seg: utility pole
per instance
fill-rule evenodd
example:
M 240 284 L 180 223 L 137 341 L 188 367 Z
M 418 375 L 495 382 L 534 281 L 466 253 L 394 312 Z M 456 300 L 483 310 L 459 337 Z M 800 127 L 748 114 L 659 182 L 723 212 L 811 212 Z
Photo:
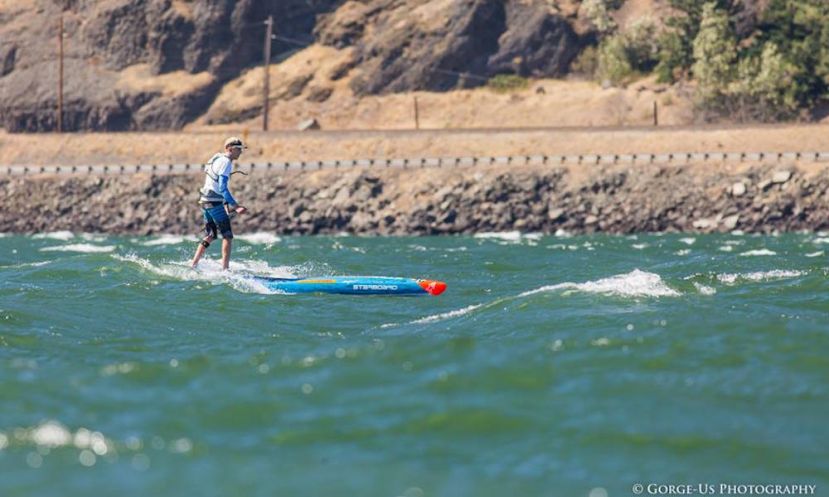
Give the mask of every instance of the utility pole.
M 659 125 L 658 116 L 658 104 L 656 100 L 654 100 L 653 105 L 653 123 L 654 127 Z
M 419 129 L 419 112 L 418 99 L 416 95 L 414 98 L 414 110 L 415 126 L 418 131 Z
M 63 131 L 63 89 L 64 67 L 64 48 L 63 44 L 64 26 L 62 14 L 59 19 L 58 43 L 59 47 L 59 66 L 58 89 L 57 127 L 58 134 Z
M 269 68 L 271 57 L 271 45 L 273 25 L 273 17 L 270 15 L 265 23 L 267 27 L 264 45 L 264 74 L 263 107 L 263 131 L 268 131 L 269 91 Z

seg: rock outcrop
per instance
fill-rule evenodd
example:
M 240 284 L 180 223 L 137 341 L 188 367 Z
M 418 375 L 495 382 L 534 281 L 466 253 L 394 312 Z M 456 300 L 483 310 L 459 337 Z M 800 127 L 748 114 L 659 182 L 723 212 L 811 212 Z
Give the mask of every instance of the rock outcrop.
M 317 15 L 333 8 L 335 0 L 306 1 L 302 0 L 206 0 L 192 3 L 179 0 L 106 0 L 91 2 L 37 0 L 20 3 L 0 16 L 0 126 L 12 132 L 55 130 L 56 124 L 58 69 L 58 19 L 63 16 L 65 48 L 64 92 L 65 108 L 63 117 L 65 130 L 144 130 L 178 128 L 205 112 L 223 84 L 251 65 L 262 63 L 265 20 L 269 14 L 274 16 L 275 31 L 285 38 L 313 41 L 311 35 Z M 146 90 L 143 85 L 154 77 L 178 71 L 187 74 L 208 73 L 210 82 L 196 86 L 171 84 L 170 88 Z M 142 81 L 124 84 L 122 70 L 144 64 L 149 68 Z M 294 48 L 284 41 L 274 40 L 274 54 Z
M 353 46 L 357 49 L 356 58 L 359 73 L 352 82 L 352 89 L 358 94 L 371 94 L 420 90 L 446 91 L 453 88 L 479 86 L 497 74 L 511 74 L 554 77 L 563 75 L 586 41 L 576 34 L 571 25 L 550 3 L 542 0 L 523 1 L 517 0 L 421 0 L 402 2 L 395 0 L 373 0 L 363 3 L 351 0 L 321 21 L 315 32 L 321 43 L 341 48 Z

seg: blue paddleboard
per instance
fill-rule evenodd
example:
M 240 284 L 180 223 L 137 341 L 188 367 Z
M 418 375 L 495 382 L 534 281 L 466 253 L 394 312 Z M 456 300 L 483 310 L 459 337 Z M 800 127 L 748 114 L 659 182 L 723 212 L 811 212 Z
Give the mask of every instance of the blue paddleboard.
M 289 293 L 320 293 L 362 295 L 439 295 L 446 289 L 446 283 L 440 281 L 420 279 L 387 277 L 345 276 L 338 276 L 311 278 L 281 278 L 257 276 L 253 278 L 271 290 Z

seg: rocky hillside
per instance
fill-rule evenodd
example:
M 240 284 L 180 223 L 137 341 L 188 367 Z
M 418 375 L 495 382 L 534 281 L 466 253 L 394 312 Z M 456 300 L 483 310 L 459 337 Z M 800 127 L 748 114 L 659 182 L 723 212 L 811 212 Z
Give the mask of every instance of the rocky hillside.
M 300 49 L 317 46 L 332 51 L 338 63 L 321 76 L 330 81 L 344 81 L 355 96 L 423 90 L 439 91 L 478 86 L 499 73 L 543 77 L 563 76 L 584 46 L 594 41 L 594 34 L 580 17 L 578 0 L 199 0 L 0 0 L 0 126 L 11 132 L 55 130 L 58 68 L 58 21 L 63 16 L 65 53 L 64 86 L 64 128 L 71 130 L 143 130 L 178 129 L 204 115 L 215 102 L 221 90 L 260 63 L 263 57 L 264 19 L 274 16 L 273 62 L 275 66 Z M 292 79 L 288 88 L 281 88 L 275 80 L 275 99 L 294 99 L 323 67 L 311 65 L 304 78 Z M 261 114 L 262 108 L 254 104 L 230 120 Z M 302 97 L 318 101 L 328 99 L 331 91 L 322 89 Z M 257 95 L 261 88 L 250 88 L 250 96 Z
M 517 74 L 523 76 L 563 76 L 585 41 L 573 30 L 572 19 L 555 4 L 543 1 L 499 0 L 411 1 L 375 0 L 360 2 L 351 0 L 345 3 L 334 13 L 323 18 L 314 32 L 320 43 L 338 48 L 355 47 L 354 64 L 360 67 L 360 74 L 352 81 L 351 88 L 358 94 L 371 94 L 417 90 L 446 90 L 479 85 L 497 74 Z
M 0 79 L 0 125 L 11 131 L 41 131 L 54 129 L 58 71 L 57 38 L 59 17 L 63 17 L 65 36 L 65 127 L 71 130 L 118 130 L 178 128 L 204 112 L 224 83 L 235 77 L 244 69 L 262 60 L 264 21 L 268 15 L 274 15 L 276 31 L 284 37 L 309 40 L 318 14 L 330 11 L 336 4 L 333 0 L 291 0 L 255 1 L 209 0 L 196 2 L 179 0 L 0 0 L 0 60 L 3 68 Z M 274 40 L 274 51 L 278 53 L 289 48 L 284 41 Z

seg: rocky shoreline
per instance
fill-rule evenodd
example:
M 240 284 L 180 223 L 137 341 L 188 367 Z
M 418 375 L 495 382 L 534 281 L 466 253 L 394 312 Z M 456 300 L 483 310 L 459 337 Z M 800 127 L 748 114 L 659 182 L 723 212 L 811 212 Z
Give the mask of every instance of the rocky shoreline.
M 256 171 L 247 176 L 235 175 L 230 190 L 251 212 L 235 221 L 236 232 L 271 232 L 279 234 L 323 234 L 422 235 L 509 231 L 553 233 L 722 232 L 737 230 L 762 233 L 829 229 L 829 171 L 815 164 L 767 165 L 705 164 L 681 166 L 630 165 L 620 166 L 498 166 L 392 170 L 367 168 L 275 173 Z M 196 191 L 202 180 L 201 174 L 165 175 L 132 175 L 8 177 L 0 179 L 0 187 L 6 206 L 0 215 L 0 233 L 33 233 L 63 230 L 120 234 L 193 234 L 199 229 L 200 212 L 196 204 Z

